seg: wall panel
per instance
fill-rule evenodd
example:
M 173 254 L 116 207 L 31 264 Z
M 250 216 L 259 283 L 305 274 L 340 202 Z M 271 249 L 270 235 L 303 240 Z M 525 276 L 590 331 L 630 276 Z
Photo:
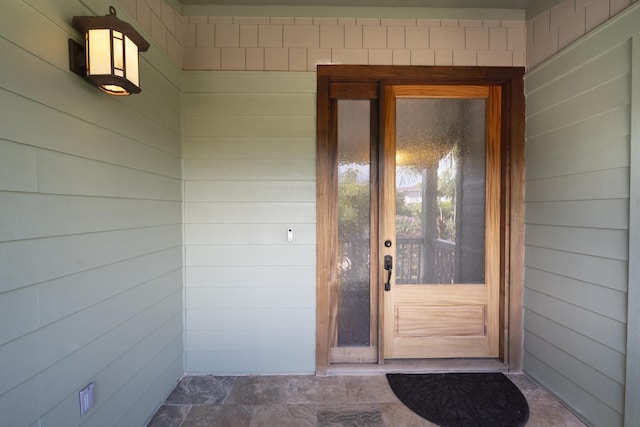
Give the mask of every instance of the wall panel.
M 183 373 L 183 285 L 180 82 L 178 71 L 154 45 L 141 58 L 141 94 L 129 97 L 109 97 L 68 70 L 67 38 L 83 39 L 70 23 L 73 15 L 104 15 L 112 4 L 103 0 L 26 0 L 3 3 L 0 22 L 0 242 L 0 424 L 12 426 L 144 425 Z M 93 380 L 96 384 L 95 407 L 80 418 L 78 390 Z M 136 23 L 115 3 L 120 18 Z
M 524 370 L 559 397 L 587 422 L 594 425 L 623 426 L 625 394 L 628 328 L 638 328 L 627 324 L 628 291 L 630 166 L 631 80 L 632 72 L 630 35 L 640 32 L 640 7 L 634 5 L 527 74 L 525 84 L 527 99 L 527 160 L 525 288 L 525 317 Z
M 195 72 L 185 74 L 184 115 L 185 255 L 186 275 L 186 369 L 188 373 L 313 373 L 315 369 L 315 73 L 203 73 Z M 287 228 L 294 229 L 294 241 L 287 242 Z

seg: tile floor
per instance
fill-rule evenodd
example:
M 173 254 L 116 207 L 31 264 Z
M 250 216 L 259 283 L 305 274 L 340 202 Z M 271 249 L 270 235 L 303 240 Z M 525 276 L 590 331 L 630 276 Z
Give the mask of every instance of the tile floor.
M 365 376 L 237 376 L 187 376 L 182 379 L 149 423 L 147 427 L 244 427 L 268 427 L 345 426 L 362 427 L 393 426 L 403 427 L 436 426 L 411 412 L 399 401 L 389 387 L 384 375 Z M 530 414 L 527 427 L 584 427 L 583 423 L 545 391 L 523 374 L 508 374 L 509 378 L 519 387 L 527 399 L 530 407 Z

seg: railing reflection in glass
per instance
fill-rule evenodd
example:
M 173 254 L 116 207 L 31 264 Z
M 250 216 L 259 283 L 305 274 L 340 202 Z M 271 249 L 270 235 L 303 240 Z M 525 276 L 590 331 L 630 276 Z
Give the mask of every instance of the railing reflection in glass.
M 486 160 L 485 152 L 486 130 L 485 123 L 486 99 L 475 99 L 406 98 L 396 100 L 396 261 L 396 284 L 441 284 L 484 283 L 484 276 Z

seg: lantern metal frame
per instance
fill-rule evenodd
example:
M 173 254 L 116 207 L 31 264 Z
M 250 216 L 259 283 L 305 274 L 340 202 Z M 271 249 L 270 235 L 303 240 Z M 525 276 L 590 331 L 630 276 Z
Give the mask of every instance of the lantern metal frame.
M 108 15 L 102 16 L 74 16 L 72 20 L 72 26 L 85 35 L 85 46 L 81 45 L 72 39 L 68 39 L 69 59 L 69 67 L 71 71 L 89 81 L 105 92 L 114 95 L 127 95 L 141 92 L 140 87 L 132 81 L 127 78 L 126 47 L 125 37 L 136 45 L 138 54 L 148 50 L 150 46 L 149 42 L 128 23 L 117 18 L 115 8 L 110 6 Z M 110 74 L 91 74 L 89 62 L 89 30 L 109 30 L 109 45 L 106 51 L 110 52 Z M 122 69 L 116 68 L 113 35 L 120 34 L 122 38 L 122 50 L 121 55 Z M 139 65 L 135 64 L 136 70 L 139 83 Z M 135 60 L 139 61 L 139 55 L 136 55 Z

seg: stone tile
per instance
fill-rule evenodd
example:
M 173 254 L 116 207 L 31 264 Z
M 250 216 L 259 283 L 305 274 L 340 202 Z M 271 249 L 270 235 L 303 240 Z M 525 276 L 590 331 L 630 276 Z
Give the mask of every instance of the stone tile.
M 279 427 L 315 427 L 317 419 L 316 404 L 279 404 L 277 405 L 268 405 L 256 406 L 251 420 L 250 427 L 271 427 L 275 425 Z
M 193 406 L 187 417 L 181 427 L 250 427 L 253 414 L 255 407 L 247 405 L 198 405 Z
M 287 403 L 315 403 L 322 404 L 346 402 L 346 389 L 343 377 L 328 377 L 303 376 L 290 379 L 288 387 Z
M 530 411 L 529 419 L 527 423 L 527 427 L 549 427 L 561 425 L 567 427 L 583 427 L 584 424 L 542 387 L 532 380 L 525 374 L 507 374 L 507 376 L 521 391 L 527 400 Z
M 201 426 L 213 427 L 220 426 L 249 427 L 272 426 L 355 426 L 432 427 L 436 425 L 416 415 L 397 399 L 389 387 L 385 376 L 344 376 L 322 377 L 302 376 L 255 376 L 245 377 L 199 376 L 183 378 L 149 423 L 149 427 L 180 426 L 186 427 Z M 524 374 L 507 374 L 508 378 L 522 391 L 529 403 L 530 415 L 527 427 L 584 427 L 583 423 L 543 388 Z
M 282 404 L 286 403 L 289 377 L 283 376 L 249 376 L 245 377 L 238 377 L 235 382 L 227 400 L 224 402 L 228 404 L 260 405 L 273 404 Z
M 181 425 L 187 416 L 191 408 L 191 405 L 162 405 L 147 425 L 147 427 L 172 427 Z
M 569 427 L 584 427 L 585 425 L 574 415 L 566 408 L 543 389 L 540 389 L 524 393 L 529 405 L 530 412 L 527 427 L 554 427 L 558 426 Z
M 391 389 L 385 375 L 376 375 L 372 376 L 345 377 L 345 384 L 347 396 L 347 402 L 368 403 L 393 402 L 398 402 L 398 399 Z
M 541 388 L 532 380 L 528 376 L 524 374 L 519 373 L 517 374 L 506 374 L 507 378 L 517 386 L 520 390 L 526 397 L 526 393 L 535 391 Z
M 165 404 L 219 404 L 224 402 L 229 394 L 235 381 L 235 377 L 223 376 L 210 376 L 192 376 L 183 378 L 176 386 L 167 399 Z
M 317 422 L 317 427 L 339 427 L 343 426 L 358 427 L 383 427 L 386 425 L 379 407 L 379 405 L 365 404 L 349 404 L 345 405 L 318 405 Z
M 381 404 L 381 412 L 385 425 L 390 427 L 394 426 L 411 427 L 437 427 L 437 425 L 426 420 L 412 411 L 402 403 L 388 403 L 384 404 Z

